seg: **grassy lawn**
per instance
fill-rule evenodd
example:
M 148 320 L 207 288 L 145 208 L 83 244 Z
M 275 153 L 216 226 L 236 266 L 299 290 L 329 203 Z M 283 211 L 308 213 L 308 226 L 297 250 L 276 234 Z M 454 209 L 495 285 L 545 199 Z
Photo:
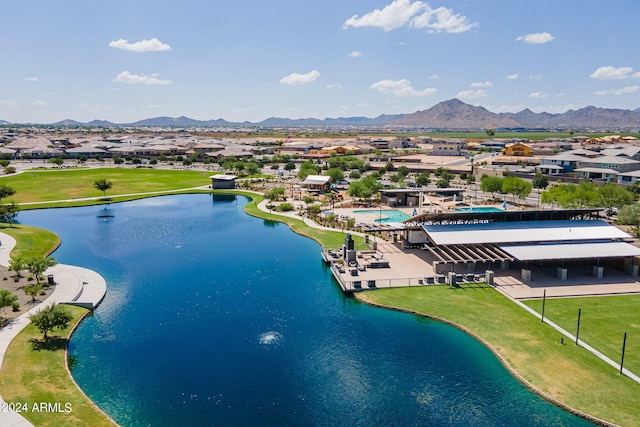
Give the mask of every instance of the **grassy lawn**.
M 489 286 L 483 285 L 457 287 L 437 286 L 416 288 L 386 289 L 357 293 L 358 298 L 373 303 L 446 319 L 459 325 L 481 338 L 496 351 L 525 379 L 547 394 L 579 410 L 608 421 L 621 425 L 638 425 L 640 421 L 640 385 L 621 375 L 614 369 L 587 351 L 565 340 L 565 344 L 560 344 L 560 334 L 549 326 L 545 325 Z
M 303 220 L 266 212 L 260 210 L 257 205 L 265 198 L 259 194 L 252 193 L 234 192 L 237 194 L 242 194 L 252 198 L 252 201 L 245 206 L 245 210 L 248 214 L 268 220 L 282 222 L 288 224 L 293 231 L 299 234 L 306 236 L 315 240 L 325 247 L 338 247 L 344 244 L 345 234 L 339 231 L 333 231 L 314 228 L 305 224 Z M 360 245 L 364 244 L 364 239 L 360 236 L 353 236 L 356 245 Z
M 624 367 L 640 376 L 640 295 L 618 296 L 547 299 L 545 303 L 545 317 L 552 321 L 571 333 L 575 334 L 577 326 L 577 317 L 578 309 L 581 308 L 581 317 L 579 338 L 618 363 L 620 363 L 623 338 L 624 332 L 627 336 Z M 522 301 L 540 313 L 542 306 L 542 300 Z
M 0 378 L 0 393 L 6 402 L 26 403 L 29 411 L 21 414 L 36 426 L 113 426 L 112 422 L 83 395 L 65 371 L 65 351 L 71 327 L 62 331 L 55 330 L 47 342 L 43 341 L 41 332 L 30 324 L 12 341 L 3 360 Z M 48 412 L 32 412 L 33 404 L 41 402 L 60 403 L 63 409 L 66 403 L 71 404 L 71 413 Z M 74 316 L 73 325 L 87 312 L 83 308 L 67 306 Z
M 16 239 L 16 245 L 11 253 L 11 258 L 24 257 L 30 257 L 34 256 L 45 257 L 52 253 L 56 249 L 60 243 L 59 237 L 53 232 L 43 229 L 20 224 L 15 225 L 0 224 L 0 231 L 9 235 Z
M 104 196 L 102 192 L 94 188 L 93 183 L 98 179 L 105 178 L 113 183 L 112 188 L 107 191 L 107 195 L 139 193 L 174 190 L 207 185 L 211 183 L 209 177 L 213 173 L 190 170 L 171 170 L 116 168 L 98 168 L 94 169 L 31 170 L 18 174 L 1 177 L 0 183 L 8 185 L 15 189 L 16 193 L 11 199 L 19 203 L 75 199 L 79 198 Z

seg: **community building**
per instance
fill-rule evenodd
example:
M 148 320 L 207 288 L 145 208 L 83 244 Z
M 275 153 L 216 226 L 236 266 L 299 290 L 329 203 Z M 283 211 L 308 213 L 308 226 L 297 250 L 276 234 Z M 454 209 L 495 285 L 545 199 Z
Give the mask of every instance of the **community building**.
M 592 269 L 593 277 L 602 278 L 606 267 L 638 276 L 638 266 L 634 265 L 635 257 L 640 256 L 640 249 L 630 243 L 632 237 L 616 227 L 598 218 L 599 209 L 576 209 L 570 210 L 518 211 L 467 213 L 432 213 L 420 215 L 407 220 L 404 238 L 405 245 L 409 247 L 420 247 L 434 256 L 433 266 L 435 274 L 462 273 L 519 267 L 522 280 L 526 282 L 532 279 L 536 269 L 554 269 L 559 280 L 566 280 L 572 269 L 586 264 Z

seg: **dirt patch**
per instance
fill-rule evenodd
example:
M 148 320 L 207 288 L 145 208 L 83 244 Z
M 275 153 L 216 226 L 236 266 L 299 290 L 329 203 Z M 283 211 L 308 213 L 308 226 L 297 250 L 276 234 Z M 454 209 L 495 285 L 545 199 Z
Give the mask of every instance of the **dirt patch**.
M 22 277 L 17 280 L 14 272 L 8 270 L 5 266 L 0 266 L 0 290 L 7 290 L 18 296 L 18 303 L 21 305 L 17 311 L 13 311 L 11 306 L 0 309 L 0 326 L 6 322 L 16 318 L 28 311 L 48 298 L 54 290 L 54 286 L 47 286 L 47 279 L 39 281 L 44 285 L 40 295 L 36 296 L 36 300 L 32 302 L 32 297 L 24 292 L 23 288 L 36 283 L 35 278 L 29 281 L 30 274 L 23 272 Z

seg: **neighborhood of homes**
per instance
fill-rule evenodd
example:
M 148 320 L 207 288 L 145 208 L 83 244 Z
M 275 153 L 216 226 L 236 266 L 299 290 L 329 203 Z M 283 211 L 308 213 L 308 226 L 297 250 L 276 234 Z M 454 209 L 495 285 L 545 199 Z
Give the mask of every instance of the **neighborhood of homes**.
M 226 156 L 242 159 L 278 154 L 305 159 L 319 159 L 337 155 L 375 153 L 369 160 L 374 169 L 384 165 L 388 160 L 401 162 L 413 171 L 432 170 L 444 164 L 455 172 L 468 171 L 468 165 L 454 164 L 450 167 L 446 161 L 434 161 L 432 157 L 458 156 L 473 160 L 473 152 L 492 152 L 493 156 L 482 160 L 491 166 L 506 167 L 515 172 L 540 173 L 558 178 L 564 177 L 625 184 L 635 183 L 640 177 L 640 144 L 633 136 L 608 136 L 601 138 L 592 138 L 585 136 L 539 141 L 494 139 L 470 143 L 466 139 L 422 137 L 413 138 L 401 137 L 380 138 L 364 137 L 337 139 L 300 139 L 294 142 L 289 138 L 216 138 L 169 132 L 138 134 L 60 136 L 42 131 L 27 135 L 7 132 L 0 135 L 0 156 L 11 159 L 45 159 L 59 157 L 70 159 L 109 159 L 114 157 L 147 159 L 177 156 L 197 156 L 198 160 L 207 159 L 218 161 Z M 422 155 L 416 154 L 414 149 L 421 149 Z

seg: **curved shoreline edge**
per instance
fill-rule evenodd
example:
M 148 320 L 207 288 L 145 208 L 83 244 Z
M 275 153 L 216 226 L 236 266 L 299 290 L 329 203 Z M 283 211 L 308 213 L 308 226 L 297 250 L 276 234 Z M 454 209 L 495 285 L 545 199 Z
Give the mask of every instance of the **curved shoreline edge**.
M 59 264 L 44 272 L 62 278 L 61 282 L 57 281 L 53 291 L 45 300 L 17 318 L 0 330 L 0 368 L 7 349 L 20 332 L 31 323 L 29 316 L 39 311 L 44 307 L 50 304 L 61 304 L 76 305 L 86 309 L 85 313 L 79 318 L 67 335 L 67 345 L 64 351 L 64 364 L 69 378 L 76 388 L 87 401 L 89 405 L 104 415 L 114 426 L 119 425 L 91 399 L 87 396 L 74 379 L 68 366 L 68 344 L 73 334 L 84 318 L 92 312 L 104 298 L 107 290 L 106 281 L 100 274 L 87 268 L 64 264 Z M 0 255 L 0 265 L 8 266 L 10 258 L 10 253 L 17 243 L 14 237 L 4 233 L 0 233 L 3 243 Z M 0 413 L 0 421 L 14 427 L 21 427 L 34 426 L 29 420 L 17 413 Z M 62 243 L 58 241 L 55 247 L 48 252 L 50 256 Z M 4 401 L 0 395 L 0 403 Z
M 399 307 L 389 306 L 376 303 L 366 299 L 364 295 L 355 295 L 358 300 L 369 305 L 382 308 L 411 314 L 432 319 L 454 327 L 466 333 L 488 348 L 506 369 L 519 381 L 533 392 L 542 398 L 566 411 L 600 426 L 616 427 L 617 425 L 598 418 L 572 407 L 545 393 L 518 373 L 492 345 L 474 332 L 463 326 L 456 323 L 440 317 Z M 208 191 L 207 194 L 228 194 L 244 196 L 251 200 L 242 210 L 248 215 L 270 221 L 276 221 L 286 224 L 295 233 L 311 239 L 322 245 L 321 241 L 317 238 L 306 234 L 300 230 L 294 228 L 290 221 L 300 222 L 308 227 L 340 233 L 339 230 L 321 226 L 311 221 L 307 221 L 302 218 L 297 218 L 292 215 L 283 215 L 271 213 L 264 210 L 260 205 L 266 203 L 256 202 L 256 196 L 262 196 L 261 193 L 240 190 L 230 191 L 220 190 L 222 191 Z M 68 366 L 68 346 L 65 350 L 65 369 L 69 377 L 76 387 L 92 406 L 102 413 L 116 426 L 119 425 L 92 400 L 88 397 L 74 379 Z M 88 310 L 74 325 L 68 336 L 69 342 L 80 323 L 92 312 Z M 33 426 L 30 422 L 21 417 L 25 424 L 15 424 L 15 426 Z M 257 212 L 249 212 L 246 207 L 253 203 Z M 40 307 L 50 301 L 50 297 L 35 308 Z M 3 361 L 0 356 L 0 366 Z M 355 235 L 362 235 L 356 231 Z M 5 352 L 0 352 L 1 357 Z M 0 414 L 1 420 L 3 414 Z
M 67 339 L 67 344 L 65 348 L 64 357 L 64 366 L 69 378 L 91 406 L 98 411 L 104 415 L 114 426 L 120 427 L 118 423 L 117 423 L 88 396 L 75 380 L 71 372 L 69 365 L 69 356 L 68 352 L 69 348 L 69 344 L 72 337 L 76 330 L 85 318 L 91 314 L 92 314 L 92 310 L 87 310 L 76 322 L 71 329 L 68 334 Z
M 431 319 L 446 324 L 462 331 L 475 339 L 490 350 L 511 375 L 533 392 L 545 400 L 555 405 L 572 414 L 589 421 L 597 425 L 605 427 L 618 427 L 618 425 L 596 417 L 572 407 L 557 399 L 545 393 L 530 382 L 511 366 L 507 360 L 486 340 L 468 328 L 447 319 L 437 316 L 404 308 L 386 305 L 377 303 L 370 300 L 366 297 L 366 293 L 355 293 L 355 298 L 364 303 L 375 307 L 402 312 Z
M 509 364 L 505 357 L 500 353 L 486 340 L 468 328 L 447 319 L 425 313 L 399 307 L 385 305 L 374 302 L 366 298 L 366 293 L 354 293 L 354 297 L 361 302 L 375 307 L 402 312 L 431 319 L 448 325 L 457 328 L 475 339 L 492 352 L 492 353 L 512 376 L 541 398 L 572 414 L 584 419 L 597 425 L 605 427 L 618 427 L 618 425 L 596 417 L 573 407 L 549 395 L 541 390 L 525 378 Z M 279 215 L 281 219 L 265 218 L 257 214 L 247 212 L 245 207 L 245 212 L 249 215 L 264 219 L 278 221 L 287 224 L 292 231 L 303 236 L 316 241 L 322 245 L 322 242 L 291 227 L 287 220 L 289 218 L 301 221 L 301 219 L 293 218 L 289 216 Z M 255 203 L 257 209 L 266 213 L 260 206 L 253 197 L 251 193 L 243 193 Z M 315 226 L 305 221 L 306 225 L 313 227 Z M 317 229 L 322 227 L 316 224 Z

